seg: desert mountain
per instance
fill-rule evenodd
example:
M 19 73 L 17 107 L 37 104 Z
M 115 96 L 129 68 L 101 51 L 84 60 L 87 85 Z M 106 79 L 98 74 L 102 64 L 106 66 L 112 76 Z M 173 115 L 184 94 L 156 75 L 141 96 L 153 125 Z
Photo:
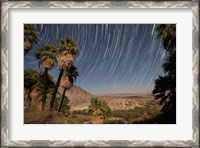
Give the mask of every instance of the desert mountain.
M 87 109 L 90 104 L 90 102 L 93 97 L 97 97 L 106 101 L 112 110 L 126 110 L 133 109 L 136 107 L 143 107 L 150 103 L 157 104 L 157 101 L 155 101 L 152 95 L 148 94 L 139 94 L 135 93 L 123 94 L 116 94 L 98 95 L 96 96 L 91 94 L 82 88 L 78 86 L 74 86 L 67 90 L 65 96 L 68 98 L 69 102 L 70 109 L 71 111 L 76 110 L 80 110 Z M 34 106 L 38 106 L 38 110 L 41 106 L 41 102 L 40 98 L 38 101 L 38 95 L 36 89 L 34 89 L 31 94 L 32 98 L 32 105 Z M 63 93 L 63 89 L 61 86 L 59 89 L 59 93 L 61 94 Z M 50 97 L 47 101 L 47 106 L 48 106 L 50 99 Z M 27 94 L 25 90 L 25 98 L 27 98 Z M 25 109 L 27 107 L 26 105 Z
M 151 94 L 139 94 L 135 93 L 123 94 L 117 94 L 99 95 L 95 96 L 86 91 L 82 88 L 78 86 L 73 86 L 71 89 L 66 92 L 66 96 L 69 100 L 70 110 L 80 110 L 87 109 L 90 104 L 90 101 L 92 97 L 97 97 L 106 101 L 112 110 L 124 110 L 133 109 L 136 107 L 142 107 L 151 102 L 156 102 Z M 63 88 L 59 88 L 60 95 L 63 91 Z
M 69 104 L 71 108 L 69 109 L 74 110 L 80 110 L 85 109 L 89 106 L 91 98 L 94 96 L 88 92 L 80 87 L 78 86 L 73 85 L 75 86 L 71 87 L 68 91 L 67 89 L 65 96 L 69 99 Z M 63 90 L 64 89 L 60 87 L 59 90 L 60 94 L 62 94 Z

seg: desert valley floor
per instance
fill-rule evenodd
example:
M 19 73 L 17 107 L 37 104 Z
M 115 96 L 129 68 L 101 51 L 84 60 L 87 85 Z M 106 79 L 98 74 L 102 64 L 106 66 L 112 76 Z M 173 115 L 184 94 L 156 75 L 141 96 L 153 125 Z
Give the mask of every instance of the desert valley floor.
M 108 104 L 112 111 L 112 116 L 102 122 L 106 124 L 135 123 L 143 123 L 149 122 L 158 115 L 160 114 L 160 110 L 162 106 L 154 98 L 150 93 L 142 94 L 136 94 L 132 93 L 99 95 L 93 95 L 89 93 L 80 87 L 74 86 L 69 90 L 67 91 L 66 95 L 69 100 L 70 112 L 69 114 L 62 114 L 58 112 L 51 112 L 47 110 L 44 112 L 40 112 L 41 101 L 37 99 L 37 94 L 35 90 L 31 94 L 32 98 L 33 98 L 30 105 L 26 104 L 24 109 L 25 113 L 24 120 L 25 124 L 69 124 L 88 124 L 92 123 L 91 117 L 87 113 L 87 109 L 90 104 L 91 98 L 97 97 L 100 99 L 105 100 Z M 59 88 L 60 93 L 63 91 L 62 88 Z M 97 120 L 96 123 L 100 123 Z M 25 92 L 25 96 L 27 95 Z M 156 121 L 152 121 L 156 123 Z

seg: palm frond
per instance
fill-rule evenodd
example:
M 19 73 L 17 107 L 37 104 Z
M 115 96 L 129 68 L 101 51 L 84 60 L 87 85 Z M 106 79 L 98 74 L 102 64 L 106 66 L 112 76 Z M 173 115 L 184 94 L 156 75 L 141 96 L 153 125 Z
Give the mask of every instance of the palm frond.
M 157 37 L 158 38 L 160 38 L 162 40 L 163 46 L 166 50 L 170 52 L 174 50 L 176 47 L 176 24 L 158 24 L 160 25 L 156 25 Z
M 43 68 L 47 68 L 49 69 L 53 67 L 54 65 L 55 60 L 55 56 L 52 51 L 55 47 L 52 45 L 44 45 L 43 47 L 38 50 L 35 54 L 35 56 L 39 63 L 40 66 L 41 64 Z

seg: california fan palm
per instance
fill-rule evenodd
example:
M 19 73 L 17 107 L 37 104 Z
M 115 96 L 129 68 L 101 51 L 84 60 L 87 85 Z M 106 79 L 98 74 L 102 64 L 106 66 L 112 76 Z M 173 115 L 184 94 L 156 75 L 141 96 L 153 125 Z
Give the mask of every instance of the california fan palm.
M 162 41 L 163 47 L 169 52 L 170 52 L 176 48 L 176 24 L 159 24 L 161 25 L 156 25 L 157 37 L 161 39 Z
M 165 77 L 160 76 L 155 82 L 155 87 L 153 91 L 154 96 L 155 94 L 155 99 L 160 99 L 160 103 L 164 105 L 163 106 L 162 111 L 166 114 L 174 113 L 174 112 L 176 108 L 176 79 L 172 78 L 174 77 L 168 76 L 163 76 Z
M 64 88 L 60 104 L 58 111 L 62 111 L 61 110 L 65 96 L 66 90 L 70 89 L 73 85 L 74 82 L 78 76 L 79 75 L 77 69 L 73 64 L 68 71 L 64 71 L 64 73 L 61 80 L 60 86 Z
M 160 25 L 156 25 L 157 36 L 162 40 L 162 43 L 165 50 L 167 51 L 165 56 L 165 60 L 162 66 L 165 73 L 165 75 L 163 76 L 158 76 L 160 77 L 156 80 L 155 81 L 155 85 L 154 89 L 152 93 L 154 94 L 155 98 L 156 99 L 160 99 L 160 103 L 164 105 L 163 106 L 162 110 L 164 114 L 171 118 L 171 120 L 175 121 L 176 115 L 176 25 L 174 24 L 162 24 Z
M 103 119 L 105 119 L 110 116 L 111 116 L 111 110 L 107 103 L 108 102 L 106 102 L 103 100 L 96 98 L 92 98 L 91 101 L 91 103 L 88 108 L 88 114 L 92 116 L 93 116 L 93 123 L 101 123 L 102 118 Z
M 25 24 L 24 27 L 24 55 L 28 54 L 27 53 L 31 48 L 34 44 L 36 44 L 39 39 L 39 33 L 36 29 L 34 25 L 30 24 Z
M 39 72 L 34 70 L 35 69 L 26 69 L 24 72 L 24 86 L 29 89 L 28 93 L 27 102 L 28 100 L 30 106 L 31 99 L 32 101 L 31 95 L 30 95 L 33 89 L 34 85 L 38 83 L 39 79 Z
M 48 77 L 48 70 L 52 68 L 54 65 L 54 56 L 52 52 L 52 49 L 55 48 L 51 45 L 46 45 L 44 46 L 40 49 L 39 49 L 35 55 L 38 60 L 39 64 L 43 69 L 44 67 L 44 79 L 43 88 L 42 103 L 42 110 L 44 110 L 45 109 L 46 101 L 47 85 L 48 81 L 47 83 Z
M 58 64 L 60 71 L 56 84 L 51 100 L 50 105 L 50 109 L 52 110 L 54 106 L 55 99 L 58 88 L 60 84 L 61 79 L 64 71 L 68 71 L 70 68 L 72 64 L 77 56 L 79 52 L 79 50 L 78 46 L 77 46 L 75 41 L 69 38 L 65 38 L 59 42 L 58 46 L 54 52 L 56 55 L 56 60 Z

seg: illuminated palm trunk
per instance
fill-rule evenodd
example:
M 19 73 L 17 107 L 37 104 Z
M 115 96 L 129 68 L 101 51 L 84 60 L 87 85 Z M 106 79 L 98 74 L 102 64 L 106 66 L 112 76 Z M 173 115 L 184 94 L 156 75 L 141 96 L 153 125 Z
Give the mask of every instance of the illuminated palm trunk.
M 50 106 L 50 110 L 53 110 L 54 105 L 55 101 L 55 99 L 58 89 L 60 83 L 64 70 L 65 69 L 60 69 L 60 73 L 56 83 L 56 85 L 51 99 Z
M 65 87 L 63 91 L 62 97 L 59 107 L 58 111 L 60 112 L 63 105 L 65 95 L 67 88 Z

